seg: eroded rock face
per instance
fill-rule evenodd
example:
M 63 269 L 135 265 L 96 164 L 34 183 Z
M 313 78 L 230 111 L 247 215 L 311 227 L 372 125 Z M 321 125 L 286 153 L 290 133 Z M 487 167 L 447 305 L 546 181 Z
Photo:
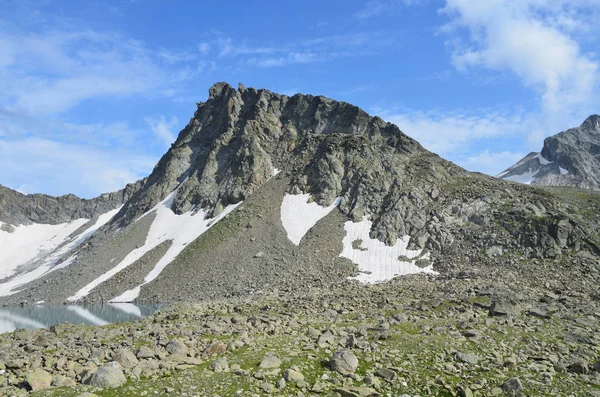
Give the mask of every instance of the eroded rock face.
M 0 185 L 0 221 L 7 225 L 28 225 L 33 223 L 50 224 L 58 224 L 81 218 L 92 219 L 97 215 L 104 213 L 117 208 L 129 199 L 143 184 L 143 180 L 128 185 L 124 189 L 111 193 L 107 193 L 90 200 L 82 199 L 72 194 L 58 197 L 41 194 L 26 195 Z
M 585 120 L 580 127 L 570 129 L 545 139 L 541 153 L 533 152 L 502 173 L 498 177 L 505 179 L 526 182 L 536 185 L 565 186 L 571 186 L 588 189 L 600 190 L 600 115 L 592 115 Z

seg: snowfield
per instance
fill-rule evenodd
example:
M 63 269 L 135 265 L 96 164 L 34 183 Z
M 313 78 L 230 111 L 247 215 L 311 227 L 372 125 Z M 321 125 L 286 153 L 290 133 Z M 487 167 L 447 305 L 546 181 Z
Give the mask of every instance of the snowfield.
M 8 281 L 0 284 L 0 296 L 7 296 L 18 292 L 20 287 L 43 276 L 48 273 L 68 266 L 75 260 L 76 256 L 72 256 L 58 265 L 57 264 L 64 256 L 79 246 L 96 231 L 116 215 L 121 208 L 117 208 L 99 216 L 95 223 L 78 235 L 68 240 L 70 235 L 89 221 L 83 219 L 59 225 L 43 225 L 37 224 L 17 227 L 14 233 L 9 233 L 0 231 L 0 278 L 11 277 Z M 44 260 L 36 268 L 25 273 L 15 275 L 19 267 L 34 260 Z M 44 240 L 44 236 L 53 236 Z M 3 237 L 2 232 L 8 235 Z M 27 234 L 30 230 L 32 234 Z
M 530 184 L 535 180 L 535 176 L 540 171 L 538 170 L 529 170 L 529 171 L 523 174 L 519 175 L 514 175 L 504 178 L 505 180 L 510 181 L 526 184 Z
M 311 228 L 321 219 L 327 215 L 340 204 L 341 198 L 338 197 L 329 207 L 323 207 L 314 202 L 309 202 L 310 198 L 310 194 L 301 194 L 295 195 L 285 194 L 281 207 L 281 222 L 287 233 L 288 238 L 294 245 L 299 245 L 302 239 Z
M 206 219 L 206 212 L 202 210 L 195 212 L 191 211 L 180 215 L 175 214 L 170 208 L 177 193 L 177 188 L 150 211 L 141 216 L 138 220 L 155 211 L 156 216 L 150 228 L 144 245 L 131 251 L 121 262 L 82 288 L 75 294 L 66 299 L 70 301 L 77 301 L 88 295 L 92 290 L 118 273 L 134 263 L 147 253 L 165 241 L 172 241 L 171 245 L 164 256 L 159 260 L 153 269 L 138 286 L 112 299 L 111 302 L 130 302 L 137 298 L 142 286 L 154 280 L 184 249 L 190 243 L 199 237 L 215 224 L 239 206 L 242 202 L 227 207 L 216 218 Z
M 376 239 L 371 239 L 369 234 L 373 223 L 365 216 L 361 222 L 355 223 L 351 221 L 346 222 L 344 226 L 346 234 L 343 240 L 343 249 L 340 256 L 350 260 L 357 265 L 361 274 L 352 278 L 364 283 L 377 283 L 386 281 L 398 276 L 418 273 L 437 274 L 433 269 L 433 265 L 423 268 L 416 265 L 415 260 L 422 254 L 422 250 L 408 250 L 409 236 L 398 239 L 394 245 L 390 247 L 383 242 Z M 424 259 L 429 259 L 429 253 L 420 257 Z
M 0 279 L 6 278 L 15 274 L 19 266 L 24 265 L 49 253 L 67 241 L 68 237 L 78 229 L 87 223 L 89 219 L 80 219 L 70 222 L 56 225 L 40 224 L 22 225 L 15 227 L 12 233 L 0 230 Z M 4 223 L 0 222 L 0 228 Z

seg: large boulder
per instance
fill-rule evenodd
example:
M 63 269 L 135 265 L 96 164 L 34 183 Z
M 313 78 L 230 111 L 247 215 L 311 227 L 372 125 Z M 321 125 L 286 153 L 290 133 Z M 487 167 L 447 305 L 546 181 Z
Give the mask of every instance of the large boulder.
M 94 373 L 90 379 L 89 383 L 90 385 L 102 388 L 113 388 L 118 387 L 122 385 L 127 381 L 121 367 L 117 362 L 111 362 L 101 367 Z
M 38 369 L 26 375 L 26 380 L 28 384 L 32 391 L 42 390 L 50 387 L 52 382 L 52 375 L 45 371 L 46 370 Z
M 344 375 L 348 375 L 354 373 L 358 367 L 358 360 L 354 354 L 348 349 L 340 349 L 334 353 L 331 357 L 330 362 L 331 369 L 339 373 Z

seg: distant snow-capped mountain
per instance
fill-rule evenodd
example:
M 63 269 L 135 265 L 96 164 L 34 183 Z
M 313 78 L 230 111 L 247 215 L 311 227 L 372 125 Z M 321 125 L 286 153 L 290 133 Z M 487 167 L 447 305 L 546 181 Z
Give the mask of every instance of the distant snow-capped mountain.
M 570 129 L 545 139 L 543 148 L 541 152 L 532 152 L 496 177 L 503 179 L 526 184 L 558 186 L 572 186 L 589 189 L 600 190 L 600 116 L 592 115 L 586 119 L 580 127 Z

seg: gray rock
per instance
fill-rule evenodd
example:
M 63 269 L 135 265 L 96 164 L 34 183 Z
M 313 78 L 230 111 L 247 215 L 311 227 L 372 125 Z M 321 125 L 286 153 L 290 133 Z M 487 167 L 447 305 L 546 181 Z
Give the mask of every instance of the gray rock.
M 32 391 L 42 390 L 50 387 L 53 379 L 51 374 L 41 369 L 36 370 L 27 374 L 26 379 L 27 382 Z
M 268 369 L 279 368 L 281 364 L 281 360 L 277 357 L 275 355 L 269 354 L 263 358 L 263 359 L 259 365 L 259 368 L 264 369 Z
M 457 360 L 461 362 L 470 364 L 474 365 L 478 363 L 479 359 L 477 355 L 473 353 L 469 353 L 457 352 L 455 355 Z
M 303 374 L 299 371 L 297 371 L 293 369 L 287 369 L 284 373 L 284 379 L 289 382 L 297 383 L 303 381 L 305 379 Z
M 396 372 L 390 369 L 386 368 L 381 368 L 376 371 L 375 370 L 375 375 L 384 379 L 390 382 L 394 380 L 396 376 Z
M 156 354 L 153 350 L 146 346 L 141 346 L 138 351 L 137 353 L 137 357 L 138 359 L 142 359 L 155 358 Z
M 127 349 L 118 349 L 114 351 L 112 358 L 116 361 L 124 368 L 132 368 L 136 366 L 139 362 L 133 352 Z M 148 357 L 143 357 L 146 358 Z
M 90 385 L 102 388 L 113 388 L 118 387 L 126 383 L 126 379 L 120 365 L 116 362 L 111 362 L 99 368 L 91 377 L 89 383 Z
M 489 313 L 492 316 L 501 316 L 512 315 L 518 313 L 518 307 L 509 302 L 500 300 L 495 300 L 497 301 L 492 302 Z
M 515 395 L 521 391 L 523 390 L 523 386 L 519 378 L 512 378 L 505 381 L 502 386 L 502 390 L 509 395 Z
M 176 339 L 173 339 L 165 346 L 165 350 L 170 353 L 173 354 L 178 354 L 187 355 L 188 351 L 188 349 L 185 343 L 180 340 Z
M 378 397 L 382 395 L 375 390 L 364 386 L 359 387 L 353 387 L 337 388 L 333 391 L 340 394 L 343 397 Z
M 333 353 L 330 360 L 330 365 L 333 370 L 343 375 L 348 375 L 354 373 L 358 367 L 359 363 L 355 355 L 348 349 L 341 349 Z
M 583 361 L 577 361 L 570 364 L 567 368 L 568 372 L 579 374 L 587 374 L 591 371 L 589 371 L 589 367 L 587 363 Z
M 210 369 L 217 373 L 224 372 L 226 372 L 229 368 L 227 360 L 225 357 L 221 357 L 216 360 L 210 365 Z

